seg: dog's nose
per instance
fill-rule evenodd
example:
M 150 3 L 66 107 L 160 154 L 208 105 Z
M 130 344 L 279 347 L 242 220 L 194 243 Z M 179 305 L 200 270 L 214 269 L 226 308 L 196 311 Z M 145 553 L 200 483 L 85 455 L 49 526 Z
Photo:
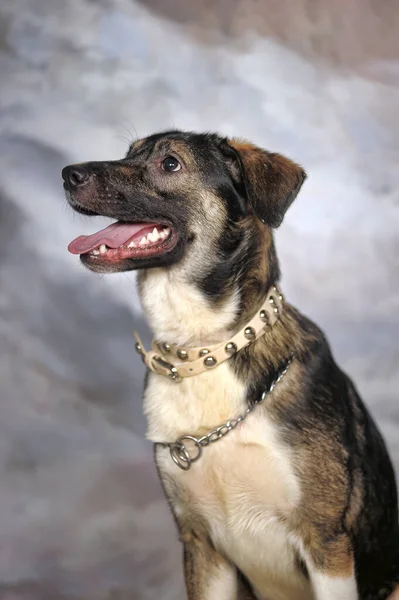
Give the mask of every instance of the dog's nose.
M 62 171 L 62 177 L 67 184 L 71 187 L 77 187 L 85 185 L 89 181 L 90 177 L 89 172 L 82 166 L 72 165 L 65 167 Z

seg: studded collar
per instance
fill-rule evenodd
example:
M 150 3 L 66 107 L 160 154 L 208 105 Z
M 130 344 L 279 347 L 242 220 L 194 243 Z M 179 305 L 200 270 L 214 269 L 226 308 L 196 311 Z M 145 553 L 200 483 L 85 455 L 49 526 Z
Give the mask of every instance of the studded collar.
M 266 333 L 280 317 L 283 307 L 283 297 L 279 289 L 275 285 L 270 288 L 263 304 L 251 320 L 237 333 L 229 339 L 217 344 L 199 347 L 182 347 L 164 342 L 153 341 L 151 351 L 146 351 L 139 335 L 135 332 L 137 350 L 147 367 L 155 373 L 167 377 L 177 383 L 188 377 L 198 375 L 214 368 L 228 359 Z

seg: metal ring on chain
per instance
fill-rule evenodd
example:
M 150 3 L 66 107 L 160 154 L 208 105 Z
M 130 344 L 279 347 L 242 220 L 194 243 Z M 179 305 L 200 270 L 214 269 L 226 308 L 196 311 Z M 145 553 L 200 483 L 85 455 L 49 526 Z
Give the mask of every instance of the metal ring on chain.
M 198 439 L 193 436 L 187 435 L 179 438 L 175 443 L 170 445 L 170 453 L 173 460 L 177 466 L 184 470 L 188 470 L 193 462 L 197 461 L 200 457 L 202 453 L 202 447 Z M 197 453 L 194 457 L 190 456 L 189 450 L 183 440 L 188 440 L 194 443 L 194 447 L 197 451 Z
M 171 457 L 177 466 L 184 470 L 189 470 L 192 463 L 197 461 L 202 456 L 202 449 L 212 443 L 216 442 L 238 426 L 254 409 L 257 405 L 262 403 L 275 387 L 284 377 L 288 370 L 295 355 L 292 355 L 279 375 L 271 384 L 268 390 L 264 390 L 259 399 L 246 409 L 244 414 L 230 420 L 216 428 L 200 438 L 189 435 L 182 436 L 173 443 L 162 443 L 163 446 L 169 447 Z M 190 451 L 185 441 L 191 442 L 196 453 L 191 457 Z
M 172 459 L 178 467 L 184 470 L 188 470 L 191 465 L 191 460 L 189 455 L 184 446 L 180 446 L 177 442 L 169 445 L 170 453 Z

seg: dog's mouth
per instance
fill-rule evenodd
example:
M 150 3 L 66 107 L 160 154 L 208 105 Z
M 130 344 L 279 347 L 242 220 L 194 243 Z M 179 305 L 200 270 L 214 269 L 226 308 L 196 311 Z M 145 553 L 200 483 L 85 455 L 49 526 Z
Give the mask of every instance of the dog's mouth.
M 149 223 L 135 223 L 118 221 L 94 234 L 87 236 L 80 236 L 71 242 L 68 247 L 69 253 L 80 255 L 84 262 L 99 265 L 110 266 L 114 263 L 119 263 L 127 259 L 144 259 L 162 255 L 173 249 L 177 242 L 177 236 L 170 224 L 153 222 Z

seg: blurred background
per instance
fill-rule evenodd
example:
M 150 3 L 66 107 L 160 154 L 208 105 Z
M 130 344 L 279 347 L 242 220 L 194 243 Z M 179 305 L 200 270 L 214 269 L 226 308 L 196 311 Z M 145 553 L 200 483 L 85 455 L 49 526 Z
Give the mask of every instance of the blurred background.
M 273 151 L 281 151 L 304 165 L 310 177 L 276 237 L 284 275 L 282 285 L 288 299 L 325 328 L 340 364 L 353 378 L 383 432 L 398 471 L 399 463 L 398 345 L 399 333 L 399 118 L 399 4 L 394 0 L 195 0 L 2 0 L 0 7 L 0 589 L 0 600 L 182 600 L 181 548 L 156 476 L 149 443 L 145 442 L 141 400 L 144 370 L 134 350 L 133 328 L 150 338 L 140 311 L 133 273 L 101 277 L 85 270 L 65 249 L 72 238 L 98 230 L 100 224 L 71 213 L 63 196 L 60 169 L 70 162 L 120 158 L 133 138 L 171 127 L 217 131 L 246 137 Z

